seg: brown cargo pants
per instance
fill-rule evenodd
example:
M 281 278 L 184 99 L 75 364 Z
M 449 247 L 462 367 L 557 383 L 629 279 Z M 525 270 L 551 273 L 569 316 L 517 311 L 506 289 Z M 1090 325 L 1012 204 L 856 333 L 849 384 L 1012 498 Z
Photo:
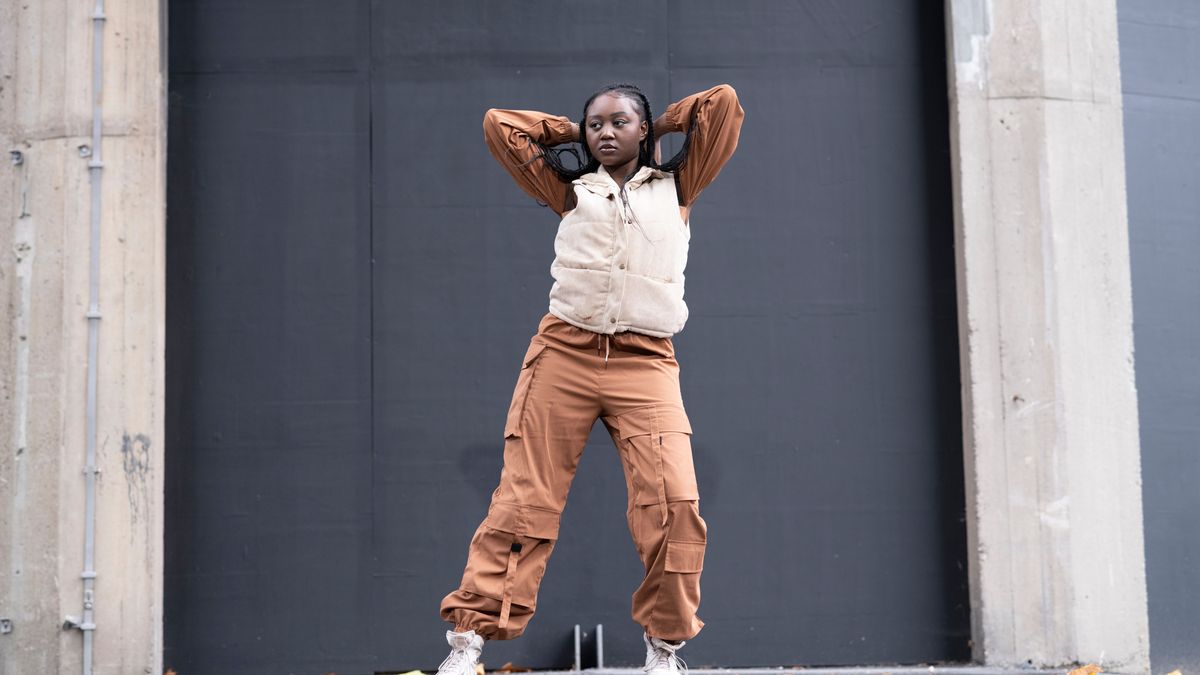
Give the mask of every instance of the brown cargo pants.
M 627 522 L 646 575 L 632 596 L 632 618 L 651 636 L 669 640 L 691 640 L 705 624 L 696 616 L 707 529 L 698 509 L 698 495 L 690 443 L 691 429 L 682 402 L 672 340 L 628 332 L 608 336 L 580 329 L 547 313 L 532 338 L 517 381 L 505 426 L 504 467 L 485 519 L 474 533 L 460 587 L 441 600 L 441 616 L 460 631 L 474 630 L 487 639 L 510 639 L 521 635 L 535 611 L 538 588 L 558 535 L 560 518 L 584 445 L 597 417 L 603 420 L 619 452 L 628 490 Z

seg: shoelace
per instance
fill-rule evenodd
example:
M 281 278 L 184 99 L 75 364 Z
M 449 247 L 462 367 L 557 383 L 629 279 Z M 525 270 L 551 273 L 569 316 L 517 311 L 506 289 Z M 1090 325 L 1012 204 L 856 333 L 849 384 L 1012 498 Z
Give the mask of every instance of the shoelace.
M 673 649 L 660 647 L 652 644 L 653 656 L 652 660 L 645 665 L 644 671 L 648 672 L 660 668 L 664 668 L 671 670 L 671 664 L 673 660 L 675 664 L 675 670 L 686 675 L 688 671 L 687 665 L 682 658 L 677 655 Z
M 439 667 L 439 672 L 448 669 L 452 672 L 460 672 L 465 670 L 464 666 L 470 663 L 471 659 L 467 648 L 454 648 Z

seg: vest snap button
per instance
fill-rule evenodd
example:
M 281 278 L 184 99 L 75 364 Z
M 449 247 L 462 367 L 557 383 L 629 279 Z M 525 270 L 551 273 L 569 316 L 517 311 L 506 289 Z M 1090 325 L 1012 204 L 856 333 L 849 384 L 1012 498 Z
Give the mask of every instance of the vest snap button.
M 622 262 L 619 266 L 619 269 L 624 270 L 626 267 L 627 266 L 623 263 Z
M 615 317 L 611 318 L 610 319 L 610 323 L 616 323 L 616 321 Z

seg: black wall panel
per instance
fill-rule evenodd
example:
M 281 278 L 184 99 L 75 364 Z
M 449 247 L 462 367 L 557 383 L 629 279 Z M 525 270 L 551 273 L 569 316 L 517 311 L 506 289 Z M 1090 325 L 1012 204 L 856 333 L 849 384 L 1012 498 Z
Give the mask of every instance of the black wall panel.
M 1119 1 L 1118 10 L 1125 130 L 1126 169 L 1144 505 L 1145 537 L 1152 671 L 1200 671 L 1200 602 L 1200 529 L 1196 527 L 1200 496 L 1194 486 L 1200 481 L 1200 355 L 1200 215 L 1200 68 L 1200 4 L 1187 0 Z
M 695 208 L 687 295 L 692 319 L 676 340 L 710 540 L 701 614 L 709 626 L 685 650 L 692 667 L 961 661 L 969 655 L 943 18 L 931 3 L 634 2 L 595 6 L 551 2 L 251 3 L 175 0 L 171 14 L 166 665 L 182 673 L 385 672 L 435 668 L 446 651 L 436 604 L 461 576 L 466 546 L 499 476 L 503 421 L 523 347 L 545 311 L 557 218 L 520 192 L 486 152 L 479 124 L 487 107 L 532 108 L 580 117 L 583 99 L 607 81 L 642 85 L 657 112 L 679 96 L 726 81 L 736 86 L 747 114 L 740 150 Z M 605 624 L 608 665 L 641 665 L 640 633 L 627 614 L 641 571 L 624 520 L 624 485 L 611 440 L 600 429 L 589 441 L 529 632 L 517 642 L 488 644 L 487 665 L 569 666 L 573 624 Z

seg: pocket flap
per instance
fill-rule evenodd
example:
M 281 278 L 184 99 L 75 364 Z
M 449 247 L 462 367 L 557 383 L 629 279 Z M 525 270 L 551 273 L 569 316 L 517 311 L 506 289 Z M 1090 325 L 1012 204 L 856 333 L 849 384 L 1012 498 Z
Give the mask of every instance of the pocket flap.
M 665 564 L 665 571 L 675 573 L 692 573 L 701 572 L 703 568 L 704 552 L 707 545 L 703 542 L 693 542 L 668 540 Z
M 546 343 L 533 339 L 522 361 L 522 369 L 529 367 L 547 347 Z
M 657 431 L 662 432 L 679 432 L 689 434 L 693 433 L 685 410 L 680 406 L 655 404 L 634 409 L 621 414 L 616 419 L 621 439 L 626 439 L 634 436 L 650 434 L 654 431 L 654 420 L 657 415 Z
M 547 540 L 557 540 L 561 515 L 550 510 L 504 502 L 495 502 L 490 506 L 486 521 L 488 527 L 509 533 Z

